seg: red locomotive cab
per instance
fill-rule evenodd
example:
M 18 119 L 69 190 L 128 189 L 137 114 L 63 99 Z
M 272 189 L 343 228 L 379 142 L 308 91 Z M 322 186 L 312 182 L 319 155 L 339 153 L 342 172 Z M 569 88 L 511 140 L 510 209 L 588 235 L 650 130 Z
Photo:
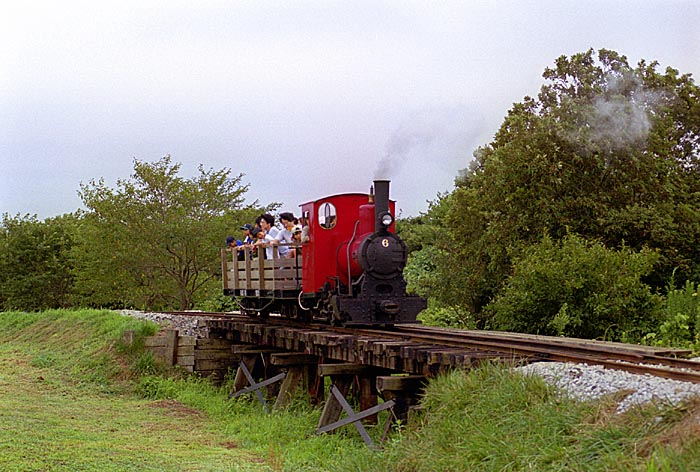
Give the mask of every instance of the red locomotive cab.
M 304 246 L 302 254 L 304 267 L 302 285 L 302 292 L 309 295 L 324 291 L 328 289 L 333 290 L 337 288 L 339 283 L 346 287 L 363 272 L 357 260 L 357 253 L 360 243 L 375 230 L 374 198 L 372 194 L 349 193 L 327 197 L 301 205 L 302 214 L 309 229 L 309 241 Z M 395 202 L 389 201 L 389 208 L 393 214 Z M 393 232 L 394 224 L 389 229 Z

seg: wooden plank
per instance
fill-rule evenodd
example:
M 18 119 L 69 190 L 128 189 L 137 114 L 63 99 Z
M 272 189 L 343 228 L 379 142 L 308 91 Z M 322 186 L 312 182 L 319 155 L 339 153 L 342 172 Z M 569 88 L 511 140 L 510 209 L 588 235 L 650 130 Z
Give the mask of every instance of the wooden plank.
M 226 339 L 201 338 L 196 341 L 196 350 L 205 350 L 212 349 L 217 350 L 230 349 L 232 345 L 232 342 Z
M 175 364 L 175 360 L 177 356 L 178 338 L 178 330 L 166 330 L 165 333 L 166 344 L 165 351 L 165 356 L 164 360 L 166 364 L 171 366 Z
M 360 410 L 367 410 L 378 404 L 378 395 L 375 386 L 374 377 L 364 376 L 359 376 L 359 396 Z M 365 417 L 363 421 L 369 424 L 377 424 L 377 414 L 375 413 Z
M 166 357 L 166 347 L 164 346 L 155 346 L 149 348 L 148 351 L 152 353 L 153 357 L 159 362 L 165 363 Z
M 250 283 L 251 279 L 252 261 L 252 255 L 251 253 L 251 257 L 246 257 L 244 263 L 245 279 L 246 283 L 245 286 L 247 289 L 251 289 Z
M 241 366 L 244 365 L 250 374 L 253 372 L 257 363 L 261 362 L 260 356 L 254 355 L 243 355 L 237 369 L 232 388 L 228 398 L 230 398 L 237 392 L 243 390 L 246 386 L 250 385 L 250 382 Z
M 235 354 L 266 354 L 280 352 L 280 350 L 276 348 L 262 348 L 256 345 L 234 345 L 232 348 L 232 352 Z
M 191 366 L 193 367 L 195 362 L 195 358 L 194 354 L 190 355 L 178 355 L 176 362 L 177 365 L 182 367 Z
M 319 360 L 318 356 L 309 354 L 299 353 L 273 353 L 270 358 L 271 364 L 282 367 L 285 366 L 296 366 L 308 364 L 316 364 Z
M 326 426 L 338 421 L 339 417 L 343 410 L 341 403 L 338 400 L 335 395 L 330 395 L 324 406 L 317 428 L 319 430 Z M 334 381 L 333 385 L 344 398 L 348 393 L 353 380 L 351 376 L 343 376 L 333 380 Z
M 232 256 L 234 268 L 232 271 L 233 277 L 233 286 L 237 288 L 240 284 L 239 275 L 239 269 L 238 271 L 239 264 L 238 257 L 238 253 L 236 250 L 236 254 Z M 233 252 L 235 251 L 230 251 Z
M 278 410 L 285 408 L 290 404 L 297 390 L 302 390 L 306 391 L 309 387 L 308 382 L 310 377 L 309 373 L 310 367 L 309 365 L 298 365 L 294 366 L 290 366 L 283 381 L 273 409 Z
M 296 269 L 292 267 L 281 267 L 274 270 L 274 272 L 270 271 L 265 274 L 266 278 L 270 279 L 274 278 L 275 279 L 296 279 L 298 275 Z
M 197 340 L 196 336 L 179 336 L 178 341 L 178 347 L 181 348 L 188 346 L 195 346 Z
M 344 363 L 340 364 L 318 364 L 318 376 L 341 375 L 358 375 L 371 369 L 371 366 L 368 366 L 360 364 L 354 364 Z M 348 392 L 344 392 L 345 395 Z
M 186 356 L 190 355 L 194 356 L 195 349 L 195 345 L 186 345 L 184 346 L 178 346 L 178 350 L 177 353 L 178 357 L 182 356 Z
M 302 258 L 280 258 L 277 253 L 273 259 L 258 258 L 253 260 L 237 261 L 231 263 L 230 284 L 235 289 L 265 290 L 298 289 L 301 284 L 302 266 L 300 262 Z M 277 252 L 276 246 L 273 252 Z
M 276 280 L 273 282 L 268 282 L 273 284 L 275 290 L 289 290 L 296 289 L 301 287 L 301 280 Z
M 144 342 L 144 346 L 147 348 L 154 348 L 158 347 L 161 348 L 165 347 L 167 343 L 165 337 L 163 336 L 151 336 L 153 337 L 149 337 L 145 338 Z
M 226 253 L 227 249 L 223 247 L 220 252 L 221 264 L 222 273 L 223 287 L 225 290 L 228 289 L 230 285 L 228 279 L 229 270 L 226 257 Z
M 259 273 L 260 273 L 264 274 L 265 266 L 265 260 L 260 252 L 266 250 L 261 247 L 257 249 L 259 253 L 258 255 L 257 264 Z M 263 276 L 260 280 L 259 278 L 259 283 L 260 289 L 265 289 L 265 279 Z
M 233 362 L 235 355 L 230 350 L 198 350 L 192 355 L 198 360 L 210 360 L 225 359 L 229 359 Z
M 423 388 L 427 383 L 427 377 L 420 375 L 406 375 L 402 376 L 378 376 L 376 379 L 376 386 L 378 390 L 382 391 L 386 390 L 391 391 L 402 391 L 406 390 L 411 391 L 417 391 Z
M 231 360 L 223 359 L 207 360 L 203 360 L 195 359 L 194 367 L 197 372 L 209 370 L 225 370 L 235 365 L 235 362 L 231 362 Z

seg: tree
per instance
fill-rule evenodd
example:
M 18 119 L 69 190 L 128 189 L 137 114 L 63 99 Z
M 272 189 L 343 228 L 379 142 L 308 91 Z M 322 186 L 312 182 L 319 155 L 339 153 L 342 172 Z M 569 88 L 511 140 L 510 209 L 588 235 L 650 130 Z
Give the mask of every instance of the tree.
M 0 226 L 0 303 L 3 310 L 12 310 L 37 311 L 53 308 L 62 308 L 70 305 L 73 287 L 72 263 L 70 258 L 71 250 L 74 244 L 74 229 L 77 221 L 75 215 L 66 215 L 41 221 L 30 215 L 10 217 L 4 213 Z
M 448 301 L 465 305 L 486 324 L 488 316 L 482 309 L 500 292 L 513 269 L 513 260 L 547 234 L 556 242 L 573 233 L 591 241 L 599 241 L 606 247 L 639 251 L 646 247 L 658 250 L 660 257 L 656 267 L 645 280 L 655 287 L 663 287 L 674 268 L 679 267 L 679 278 L 700 278 L 700 125 L 700 91 L 689 76 L 669 68 L 663 74 L 657 71 L 658 64 L 642 61 L 633 69 L 625 57 L 609 50 L 591 51 L 561 58 L 544 71 L 545 82 L 537 98 L 526 97 L 512 107 L 492 142 L 476 151 L 473 163 L 457 178 L 455 190 L 448 197 L 444 242 L 450 252 L 435 264 L 450 293 L 441 296 Z
M 80 195 L 86 207 L 90 210 L 83 220 L 82 239 L 79 251 L 86 252 L 78 271 L 78 285 L 82 298 L 91 304 L 136 306 L 150 309 L 176 307 L 190 309 L 198 293 L 220 274 L 219 250 L 226 235 L 261 211 L 257 204 L 245 205 L 244 198 L 249 186 L 241 184 L 242 174 L 233 177 L 230 170 L 205 170 L 200 166 L 198 176 L 188 180 L 179 176 L 180 164 L 172 163 L 169 155 L 154 163 L 134 162 L 134 173 L 129 180 L 118 180 L 116 189 L 109 189 L 102 180 L 81 186 Z

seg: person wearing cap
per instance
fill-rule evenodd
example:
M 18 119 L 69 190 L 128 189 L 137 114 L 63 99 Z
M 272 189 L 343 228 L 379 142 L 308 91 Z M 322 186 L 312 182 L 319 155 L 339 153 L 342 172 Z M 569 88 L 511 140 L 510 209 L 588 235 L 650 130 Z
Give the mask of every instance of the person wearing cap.
M 247 223 L 240 228 L 243 232 L 244 236 L 243 243 L 244 245 L 248 244 L 252 244 L 254 242 L 254 238 L 251 233 L 253 226 Z
M 226 239 L 226 248 L 232 251 L 238 251 L 238 260 L 244 260 L 244 255 L 241 251 L 242 242 L 234 237 L 229 235 Z
M 292 241 L 295 243 L 302 243 L 302 226 L 296 223 L 291 230 L 292 234 Z M 293 258 L 300 254 L 301 254 L 302 247 L 292 247 L 290 250 L 290 255 L 289 257 Z

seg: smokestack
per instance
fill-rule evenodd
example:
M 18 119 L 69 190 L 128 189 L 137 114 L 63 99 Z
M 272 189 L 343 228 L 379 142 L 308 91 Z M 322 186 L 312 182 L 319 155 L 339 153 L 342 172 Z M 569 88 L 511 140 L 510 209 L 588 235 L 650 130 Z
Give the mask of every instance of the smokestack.
M 390 180 L 374 180 L 375 202 L 375 232 L 387 231 L 387 227 L 382 223 L 381 218 L 384 215 L 389 213 L 389 188 Z

